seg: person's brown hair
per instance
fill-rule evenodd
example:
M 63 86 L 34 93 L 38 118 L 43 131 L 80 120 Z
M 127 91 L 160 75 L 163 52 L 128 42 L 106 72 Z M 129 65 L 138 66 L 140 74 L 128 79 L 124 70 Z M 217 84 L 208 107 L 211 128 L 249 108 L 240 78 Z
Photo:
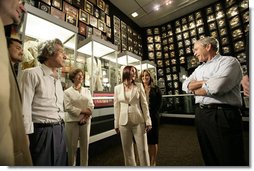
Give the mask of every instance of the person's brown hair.
M 40 44 L 38 48 L 39 55 L 38 56 L 38 61 L 43 64 L 46 60 L 47 62 L 48 57 L 52 56 L 53 55 L 57 52 L 56 45 L 61 45 L 59 46 L 63 47 L 63 43 L 60 41 L 62 40 L 60 40 L 56 38 L 57 39 L 52 40 L 48 40 Z
M 143 85 L 142 77 L 143 77 L 145 72 L 148 73 L 148 74 L 150 78 L 149 86 L 150 84 L 150 86 L 154 86 L 154 81 L 149 70 L 146 69 L 142 71 L 140 75 L 140 79 Z
M 80 72 L 82 72 L 82 73 L 85 79 L 85 74 L 82 69 L 77 68 L 77 69 L 72 70 L 69 74 L 69 78 L 72 82 L 73 83 L 74 83 L 74 79 L 76 75 Z
M 132 75 L 130 73 L 132 68 L 134 67 L 135 68 L 134 66 L 125 66 L 123 70 L 122 78 L 122 82 L 124 82 L 126 79 L 128 81 L 132 79 L 130 76 Z M 132 81 L 135 85 L 135 80 L 133 80 Z

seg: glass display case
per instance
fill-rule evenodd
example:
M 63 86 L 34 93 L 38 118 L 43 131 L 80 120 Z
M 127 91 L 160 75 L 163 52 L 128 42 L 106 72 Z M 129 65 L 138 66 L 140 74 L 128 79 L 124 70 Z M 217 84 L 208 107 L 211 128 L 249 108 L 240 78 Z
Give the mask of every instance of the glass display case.
M 78 53 L 78 57 L 83 59 L 85 62 L 85 69 L 84 69 L 86 74 L 85 81 L 85 86 L 90 86 L 90 89 L 92 93 L 97 92 L 105 92 L 109 93 L 114 91 L 114 86 L 118 84 L 118 75 L 116 74 L 117 66 L 117 46 L 96 36 L 92 35 L 92 36 L 80 42 L 79 42 L 77 51 Z
M 61 74 L 62 83 L 66 83 L 70 79 L 66 79 L 70 70 L 76 63 L 76 47 L 78 28 L 70 24 L 58 19 L 50 14 L 43 11 L 28 4 L 25 4 L 26 11 L 23 24 L 21 28 L 22 34 L 23 47 L 24 53 L 24 57 L 23 61 L 20 65 L 21 70 L 39 65 L 39 62 L 37 61 L 38 51 L 38 45 L 42 42 L 47 40 L 51 40 L 57 38 L 63 42 L 67 56 L 65 63 L 65 67 L 64 67 L 59 70 L 59 74 Z

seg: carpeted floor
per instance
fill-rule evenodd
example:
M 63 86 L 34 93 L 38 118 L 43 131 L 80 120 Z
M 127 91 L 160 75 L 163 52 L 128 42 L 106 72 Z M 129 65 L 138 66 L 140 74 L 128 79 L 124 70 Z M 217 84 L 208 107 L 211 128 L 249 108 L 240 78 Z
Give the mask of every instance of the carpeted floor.
M 201 154 L 193 121 L 191 120 L 185 121 L 181 120 L 180 122 L 172 120 L 169 122 L 162 122 L 160 126 L 159 145 L 158 159 L 157 166 L 204 166 Z M 120 139 L 119 135 L 114 136 L 92 144 L 90 144 L 89 155 L 89 166 L 124 166 L 124 162 Z M 245 148 L 246 152 L 246 156 L 247 162 L 249 159 L 249 132 L 247 127 L 245 125 L 244 134 Z

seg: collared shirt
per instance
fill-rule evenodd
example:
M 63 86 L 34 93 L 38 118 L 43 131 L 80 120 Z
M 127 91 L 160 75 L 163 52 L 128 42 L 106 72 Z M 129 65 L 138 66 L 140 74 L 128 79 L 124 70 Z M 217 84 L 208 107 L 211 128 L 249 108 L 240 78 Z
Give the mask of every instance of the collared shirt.
M 93 112 L 94 106 L 90 90 L 87 88 L 81 87 L 81 88 L 80 92 L 76 90 L 71 86 L 66 90 L 64 92 L 64 104 L 66 112 L 65 115 L 65 122 L 79 121 L 79 116 L 81 111 L 88 108 Z
M 227 56 L 216 55 L 213 59 L 197 67 L 193 73 L 184 81 L 182 88 L 185 92 L 190 93 L 192 92 L 188 88 L 189 83 L 192 81 L 196 81 L 207 80 L 207 82 L 201 87 L 206 90 L 207 96 L 195 96 L 195 103 L 208 104 L 227 104 L 235 106 L 241 106 L 242 104 L 241 96 L 240 91 L 240 84 L 242 77 L 242 71 L 239 63 L 237 59 L 233 57 Z
M 33 123 L 45 123 L 58 122 L 64 118 L 63 103 L 63 97 L 64 95 L 60 79 L 54 78 L 52 70 L 43 64 L 37 67 L 28 69 L 23 72 L 20 84 L 21 91 L 22 95 L 23 107 L 23 111 L 24 119 L 26 134 L 31 134 L 34 130 Z

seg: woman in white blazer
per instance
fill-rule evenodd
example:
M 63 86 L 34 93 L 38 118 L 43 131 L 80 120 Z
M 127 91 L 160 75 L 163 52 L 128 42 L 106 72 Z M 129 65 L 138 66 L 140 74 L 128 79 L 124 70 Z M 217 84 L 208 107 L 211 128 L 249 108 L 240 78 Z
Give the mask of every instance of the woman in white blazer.
M 133 144 L 133 136 L 136 141 L 140 163 L 141 166 L 149 166 L 150 164 L 149 156 L 148 151 L 147 136 L 146 132 L 152 128 L 151 119 L 149 115 L 149 111 L 145 93 L 144 89 L 141 83 L 135 83 L 134 78 L 135 80 L 136 71 L 133 66 L 126 66 L 123 70 L 122 79 L 122 83 L 116 86 L 114 90 L 114 124 L 116 132 L 120 133 L 125 163 L 126 166 L 136 166 Z
M 73 86 L 64 91 L 65 95 L 64 96 L 64 104 L 66 112 L 65 115 L 65 127 L 67 139 L 68 157 L 68 165 L 72 166 L 75 165 L 78 140 L 79 138 L 80 144 L 80 166 L 88 166 L 88 154 L 89 142 L 91 122 L 91 118 L 92 112 L 94 108 L 94 104 L 91 95 L 90 90 L 87 88 L 81 87 L 84 79 L 84 72 L 80 69 L 76 69 L 70 73 L 69 78 L 73 82 Z

